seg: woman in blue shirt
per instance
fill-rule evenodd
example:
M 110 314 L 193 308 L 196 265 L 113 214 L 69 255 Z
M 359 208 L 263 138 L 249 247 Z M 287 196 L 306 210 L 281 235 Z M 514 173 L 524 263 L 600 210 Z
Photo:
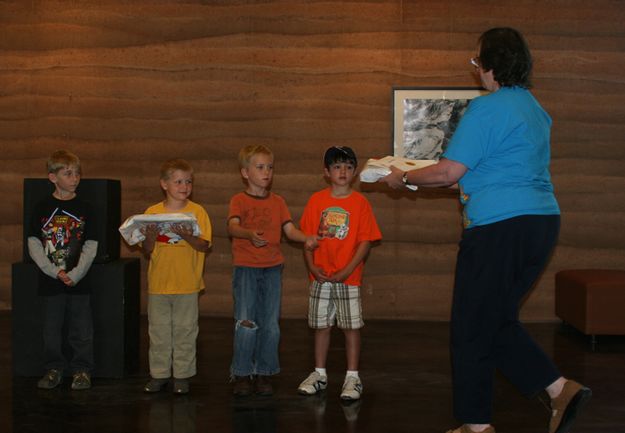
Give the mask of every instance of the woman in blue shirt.
M 549 433 L 567 433 L 580 408 L 591 396 L 590 389 L 563 377 L 553 363 L 533 340 L 519 321 L 520 304 L 543 270 L 557 241 L 560 223 L 560 211 L 554 195 L 549 171 L 551 119 L 529 91 L 532 58 L 523 36 L 512 28 L 493 28 L 479 38 L 479 55 L 471 60 L 484 88 L 491 93 L 472 100 L 440 161 L 435 165 L 407 172 L 394 168 L 382 181 L 395 189 L 413 185 L 432 187 L 459 185 L 464 227 L 456 264 L 451 323 L 451 350 L 453 373 L 454 415 L 464 425 L 447 433 L 496 432 L 491 424 L 494 374 L 497 368 L 524 394 L 530 396 L 544 390 L 549 394 L 553 411 Z

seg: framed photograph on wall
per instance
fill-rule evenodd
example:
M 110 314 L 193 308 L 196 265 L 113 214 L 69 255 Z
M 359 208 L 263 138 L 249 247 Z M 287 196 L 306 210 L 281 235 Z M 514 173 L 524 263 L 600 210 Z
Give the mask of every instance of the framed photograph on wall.
M 398 87 L 393 89 L 393 156 L 417 160 L 438 160 L 446 148 L 462 116 L 468 107 L 470 100 L 478 96 L 487 94 L 486 90 L 478 87 L 440 88 Z

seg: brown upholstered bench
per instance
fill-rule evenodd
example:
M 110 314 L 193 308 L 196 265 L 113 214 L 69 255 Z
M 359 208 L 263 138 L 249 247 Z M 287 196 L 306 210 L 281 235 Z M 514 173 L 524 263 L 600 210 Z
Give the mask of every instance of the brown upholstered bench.
M 625 335 L 625 271 L 618 270 L 581 269 L 579 270 L 563 270 L 558 272 L 555 277 L 555 312 L 558 317 L 583 333 L 592 336 L 592 344 L 593 350 L 596 342 L 595 335 Z

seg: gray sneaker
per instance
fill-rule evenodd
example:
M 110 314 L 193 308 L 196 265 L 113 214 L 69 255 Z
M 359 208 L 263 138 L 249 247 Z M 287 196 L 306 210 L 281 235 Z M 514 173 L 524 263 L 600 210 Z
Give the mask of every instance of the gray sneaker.
M 189 393 L 189 380 L 187 379 L 174 379 L 173 389 L 173 393 L 178 394 L 185 394 Z
M 49 369 L 46 373 L 37 383 L 38 388 L 43 389 L 52 389 L 58 386 L 62 381 L 62 375 L 60 370 L 54 369 Z
M 84 371 L 81 371 L 74 373 L 72 382 L 71 387 L 72 390 L 85 390 L 91 388 L 91 378 L 89 373 Z
M 160 379 L 156 379 L 152 378 L 144 387 L 144 392 L 151 393 L 156 393 L 162 390 L 169 381 L 169 378 Z

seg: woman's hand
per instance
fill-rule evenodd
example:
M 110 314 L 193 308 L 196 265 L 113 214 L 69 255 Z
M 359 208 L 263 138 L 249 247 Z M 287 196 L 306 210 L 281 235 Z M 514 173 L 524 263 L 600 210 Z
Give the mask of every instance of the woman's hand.
M 403 176 L 405 172 L 394 166 L 390 166 L 391 173 L 381 179 L 377 182 L 382 182 L 387 184 L 390 188 L 397 189 L 403 189 L 407 185 L 403 181 Z

